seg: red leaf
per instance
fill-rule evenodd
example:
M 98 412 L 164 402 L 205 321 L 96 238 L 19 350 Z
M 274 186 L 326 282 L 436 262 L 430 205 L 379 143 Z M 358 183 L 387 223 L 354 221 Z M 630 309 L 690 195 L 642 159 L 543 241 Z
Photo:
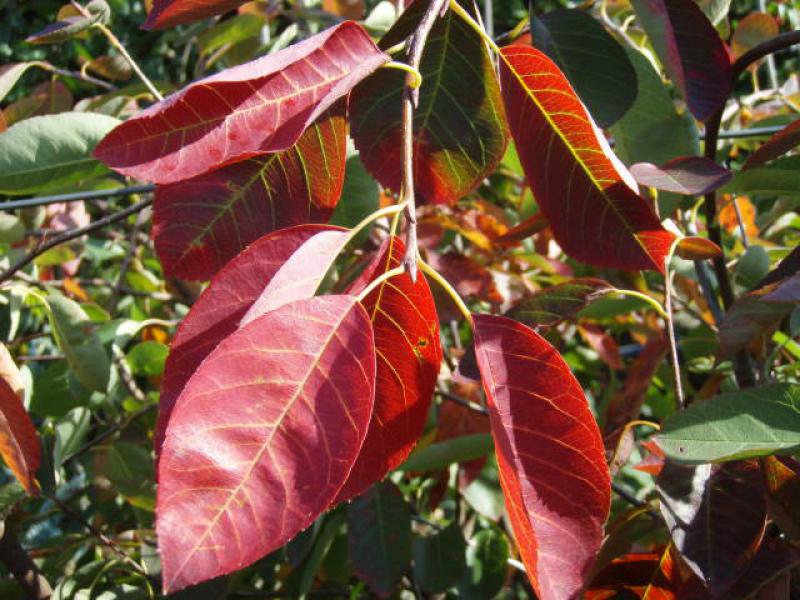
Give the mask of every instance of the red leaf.
M 714 258 L 722 255 L 722 250 L 713 242 L 706 238 L 691 236 L 680 238 L 675 250 L 675 254 L 687 260 L 705 260 Z
M 501 86 L 511 130 L 524 170 L 537 202 L 548 220 L 557 242 L 569 256 L 596 266 L 629 269 L 653 269 L 663 272 L 665 260 L 674 237 L 662 227 L 650 204 L 638 195 L 636 183 L 612 152 L 563 74 L 547 56 L 533 48 L 515 45 L 503 49 L 500 65 Z
M 663 552 L 653 553 L 637 553 L 627 554 L 614 560 L 596 576 L 586 596 L 586 600 L 602 600 L 631 597 L 643 600 L 670 600 L 675 598 L 680 585 L 678 574 L 668 547 Z
M 35 474 L 41 462 L 41 445 L 35 428 L 23 406 L 21 398 L 5 378 L 0 378 L 0 455 L 14 475 L 30 495 L 38 495 L 39 488 L 35 478 Z
M 726 184 L 732 177 L 732 173 L 708 158 L 695 156 L 673 158 L 661 168 L 650 163 L 638 163 L 631 166 L 630 171 L 638 183 L 664 191 L 687 195 L 699 195 L 711 192 Z
M 155 451 L 159 454 L 168 422 L 177 399 L 187 382 L 203 361 L 223 339 L 236 331 L 242 318 L 284 264 L 303 243 L 319 233 L 339 230 L 330 226 L 307 225 L 283 230 L 262 237 L 231 261 L 216 276 L 195 303 L 180 325 L 171 343 L 170 352 L 166 362 L 159 403 L 159 412 L 154 441 Z
M 152 30 L 172 27 L 224 13 L 232 10 L 245 3 L 246 0 L 154 0 L 153 4 L 143 28 Z
M 603 362 L 612 369 L 621 371 L 624 367 L 620 353 L 619 347 L 615 339 L 600 327 L 595 325 L 586 323 L 578 327 L 578 331 L 587 343 L 598 355 Z
M 744 165 L 744 169 L 754 168 L 781 156 L 796 146 L 800 144 L 800 118 L 788 125 L 783 129 L 776 133 L 759 148 L 750 155 Z
M 510 519 L 527 572 L 538 597 L 547 600 L 554 598 L 579 598 L 602 542 L 603 526 L 610 506 L 610 481 L 600 434 L 580 386 L 561 357 L 544 339 L 527 327 L 504 317 L 477 314 L 474 318 L 477 357 L 487 397 L 501 483 Z
M 686 100 L 691 113 L 700 121 L 706 121 L 723 105 L 731 90 L 731 68 L 729 55 L 717 31 L 694 0 L 632 0 L 633 7 L 654 48 L 674 83 Z
M 247 158 L 288 149 L 296 142 L 305 129 L 357 83 L 389 59 L 374 44 L 361 26 L 349 20 L 279 52 L 226 70 L 194 83 L 118 126 L 95 149 L 95 157 L 125 175 L 162 184 L 187 179 Z
M 341 194 L 344 176 L 346 127 L 343 115 L 339 111 L 321 119 L 307 130 L 292 148 L 283 152 L 246 160 L 188 180 L 159 187 L 156 194 L 152 235 L 165 272 L 169 275 L 189 279 L 208 279 L 249 244 L 264 234 L 277 229 L 310 222 L 325 222 L 330 218 Z
M 290 303 L 257 319 L 228 337 L 209 355 L 181 393 L 170 421 L 160 461 L 156 525 L 163 568 L 164 589 L 167 593 L 242 568 L 281 546 L 311 523 L 330 504 L 345 481 L 363 443 L 372 409 L 375 373 L 375 352 L 368 314 L 353 296 L 326 296 Z
M 368 433 L 361 452 L 347 482 L 340 491 L 336 503 L 355 497 L 405 460 L 422 433 L 429 409 L 442 357 L 437 313 L 426 279 L 420 276 L 414 284 L 406 273 L 394 277 L 379 286 L 366 297 L 362 303 L 370 317 L 375 339 L 377 367 L 374 410 Z M 406 248 L 398 237 L 384 243 L 383 250 L 362 282 L 369 282 L 390 269 L 400 265 Z

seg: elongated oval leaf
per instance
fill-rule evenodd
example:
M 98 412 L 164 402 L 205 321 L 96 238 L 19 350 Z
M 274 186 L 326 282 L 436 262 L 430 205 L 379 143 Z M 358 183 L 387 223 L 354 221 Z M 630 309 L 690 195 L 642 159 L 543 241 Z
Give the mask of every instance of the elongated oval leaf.
M 346 483 L 342 488 L 336 501 L 343 501 L 358 495 L 404 461 L 421 435 L 427 418 L 442 357 L 438 319 L 433 298 L 426 279 L 420 275 L 415 284 L 405 272 L 382 283 L 362 301 L 370 317 L 375 338 L 377 369 L 374 410 L 369 429 L 362 451 Z M 378 258 L 359 281 L 365 284 L 400 264 L 406 248 L 399 238 L 393 237 L 384 244 Z
M 709 589 L 714 597 L 721 598 L 751 561 L 762 539 L 766 525 L 767 509 L 762 480 L 757 464 L 753 460 L 715 465 L 708 464 L 692 467 L 667 462 L 657 480 L 661 511 L 669 529 L 674 543 L 684 560 Z
M 633 7 L 655 50 L 672 80 L 685 99 L 692 114 L 700 121 L 706 121 L 723 105 L 731 90 L 731 68 L 729 56 L 717 31 L 694 0 L 631 0 Z
M 293 147 L 283 152 L 245 160 L 191 179 L 158 187 L 156 194 L 152 235 L 165 272 L 170 275 L 190 279 L 207 279 L 256 239 L 274 230 L 310 222 L 325 222 L 330 218 L 341 194 L 345 163 L 346 124 L 340 107 L 309 127 Z
M 455 463 L 463 463 L 486 457 L 493 449 L 492 437 L 484 433 L 476 433 L 474 434 L 462 435 L 429 445 L 414 452 L 400 467 L 403 471 L 413 471 L 430 472 L 445 469 Z
M 154 0 L 153 5 L 143 26 L 146 29 L 159 29 L 168 28 L 224 13 L 234 9 L 243 4 L 247 0 Z
M 370 588 L 378 597 L 385 598 L 391 595 L 410 566 L 411 556 L 411 516 L 409 507 L 395 484 L 388 480 L 374 486 L 347 506 L 349 556 L 353 563 L 353 567 L 358 576 L 366 581 Z
M 531 15 L 531 30 L 534 45 L 548 55 L 563 70 L 598 125 L 605 129 L 621 118 L 632 105 L 637 95 L 637 80 L 634 68 L 624 49 L 606 30 L 599 22 L 586 11 L 578 9 L 563 9 L 548 12 L 539 16 Z
M 674 414 L 664 422 L 658 436 L 659 445 L 667 456 L 673 460 L 690 463 L 715 462 L 775 454 L 797 454 L 800 450 L 800 388 L 787 384 L 776 384 L 770 386 L 727 393 L 693 405 L 686 410 Z
M 676 158 L 659 167 L 650 163 L 638 163 L 631 166 L 630 171 L 638 183 L 665 191 L 688 195 L 699 195 L 708 193 L 717 189 L 729 181 L 732 177 L 732 173 L 708 158 L 696 156 Z
M 420 69 L 423 78 L 417 108 L 414 112 L 414 168 L 415 190 L 421 202 L 445 204 L 453 203 L 470 192 L 492 171 L 503 155 L 507 140 L 499 89 L 491 59 L 481 38 L 452 12 L 448 12 L 434 24 L 423 53 Z M 365 167 L 385 186 L 399 192 L 402 176 L 402 138 L 401 115 L 404 73 L 393 70 L 381 70 L 354 90 L 351 109 L 352 134 Z M 381 48 L 387 48 L 404 40 L 416 27 L 429 2 L 420 1 L 411 6 L 381 41 Z
M 500 69 L 502 90 L 511 129 L 522 164 L 536 200 L 549 222 L 556 240 L 566 253 L 579 260 L 598 266 L 628 269 L 654 269 L 663 273 L 665 259 L 675 236 L 663 229 L 652 208 L 636 191 L 635 181 L 616 158 L 558 67 L 541 52 L 533 48 L 515 45 L 503 48 Z
M 22 403 L 22 399 L 4 378 L 0 378 L 0 455 L 14 475 L 30 495 L 38 495 L 38 485 L 35 479 L 35 474 L 41 462 L 41 445 L 35 428 Z
M 169 183 L 193 177 L 246 158 L 284 150 L 292 146 L 307 127 L 357 83 L 389 59 L 377 48 L 363 28 L 354 22 L 344 22 L 284 50 L 226 70 L 190 85 L 124 123 L 107 136 L 95 151 L 95 155 L 111 167 L 129 176 L 158 183 Z
M 540 336 L 525 326 L 505 317 L 476 314 L 474 318 L 476 354 L 487 398 L 501 482 L 507 509 L 528 575 L 539 599 L 578 598 L 601 545 L 604 524 L 610 505 L 610 482 L 601 436 L 580 386 L 559 354 Z
M 107 168 L 90 156 L 91 152 L 99 141 L 120 122 L 107 115 L 72 112 L 58 114 L 34 117 L 21 121 L 0 134 L 0 193 L 12 195 L 37 193 L 41 191 L 67 187 L 78 182 L 107 172 Z
M 154 440 L 155 451 L 159 454 L 168 422 L 177 399 L 190 378 L 204 360 L 221 341 L 237 330 L 242 318 L 286 262 L 302 244 L 317 234 L 337 229 L 319 225 L 306 225 L 278 231 L 260 238 L 230 262 L 214 278 L 195 303 L 178 328 L 171 343 L 169 356 L 166 361 L 159 402 L 159 411 Z
M 523 298 L 504 315 L 533 327 L 550 327 L 572 317 L 595 300 L 613 291 L 614 287 L 605 281 L 593 278 L 579 278 L 540 290 L 529 296 Z
M 721 192 L 736 194 L 752 194 L 768 196 L 778 196 L 783 195 L 796 197 L 800 195 L 800 178 L 797 177 L 797 173 L 800 168 L 800 156 L 787 156 L 766 164 L 759 164 L 736 173 L 731 181 L 722 188 Z
M 164 588 L 168 593 L 243 567 L 286 543 L 328 507 L 347 477 L 365 437 L 373 403 L 375 368 L 374 346 L 368 314 L 352 296 L 328 296 L 290 303 L 248 324 L 222 342 L 190 380 L 178 400 L 169 423 L 159 465 L 156 525 L 163 568 Z
M 788 125 L 783 129 L 775 134 L 760 147 L 750 155 L 744 165 L 744 169 L 749 169 L 754 167 L 758 167 L 769 161 L 776 159 L 796 146 L 800 145 L 800 118 Z
M 0 101 L 2 101 L 26 71 L 32 67 L 41 67 L 47 64 L 37 61 L 12 63 L 0 66 Z

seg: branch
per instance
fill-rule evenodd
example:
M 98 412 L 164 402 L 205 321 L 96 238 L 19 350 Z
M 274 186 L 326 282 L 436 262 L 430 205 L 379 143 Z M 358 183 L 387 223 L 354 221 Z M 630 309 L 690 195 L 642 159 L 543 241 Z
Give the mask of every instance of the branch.
M 85 192 L 78 192 L 46 196 L 3 202 L 0 203 L 0 210 L 13 210 L 59 203 L 86 200 L 104 199 L 119 196 L 152 192 L 157 188 L 154 184 L 141 185 L 107 190 L 97 190 Z
M 30 600 L 46 600 L 51 597 L 52 591 L 50 584 L 21 545 L 9 527 L 7 523 L 2 523 L 2 538 L 0 538 L 0 560 L 8 569 L 21 587 L 26 598 Z
M 417 279 L 417 225 L 414 180 L 413 149 L 413 112 L 418 103 L 419 94 L 418 77 L 413 73 L 407 73 L 405 81 L 403 99 L 402 122 L 403 157 L 403 201 L 408 227 L 405 255 L 403 259 L 403 265 L 413 281 Z M 408 65 L 418 73 L 424 48 L 429 34 L 438 16 L 442 15 L 448 6 L 448 0 L 431 0 L 416 30 L 411 37 L 408 47 Z
M 124 219 L 131 215 L 136 213 L 151 205 L 153 201 L 152 198 L 140 202 L 118 212 L 98 220 L 84 227 L 74 229 L 66 232 L 37 247 L 34 251 L 27 254 L 6 271 L 0 274 L 0 283 L 7 281 L 16 273 L 25 267 L 42 254 L 51 249 L 57 246 L 107 226 Z

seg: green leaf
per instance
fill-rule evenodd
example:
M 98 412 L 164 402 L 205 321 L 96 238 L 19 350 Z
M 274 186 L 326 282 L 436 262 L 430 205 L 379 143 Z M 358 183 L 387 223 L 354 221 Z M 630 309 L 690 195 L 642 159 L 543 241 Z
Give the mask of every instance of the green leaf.
M 454 463 L 470 461 L 485 456 L 491 452 L 494 447 L 492 438 L 490 434 L 481 433 L 461 436 L 431 445 L 413 452 L 408 459 L 398 468 L 405 471 L 434 471 L 443 469 Z
M 223 21 L 204 31 L 198 38 L 198 46 L 202 55 L 209 55 L 226 45 L 231 46 L 258 36 L 266 21 L 260 16 L 248 14 L 242 14 Z
M 599 21 L 583 10 L 576 9 L 553 10 L 540 16 L 531 15 L 531 31 L 535 46 L 547 54 L 563 71 L 596 122 L 602 128 L 608 127 L 620 119 L 633 104 L 637 96 L 637 78 L 635 69 L 622 46 L 609 34 Z
M 105 392 L 108 383 L 110 368 L 109 357 L 93 330 L 93 325 L 84 311 L 77 303 L 59 294 L 52 293 L 44 299 L 56 343 L 64 354 L 77 379 L 82 385 L 91 390 Z
M 92 157 L 91 153 L 97 143 L 121 121 L 101 114 L 66 112 L 58 114 L 33 117 L 17 123 L 0 135 L 0 192 L 11 195 L 28 194 L 68 187 L 90 177 L 95 177 L 107 172 L 107 168 Z
M 31 412 L 42 417 L 49 417 L 60 418 L 72 409 L 87 403 L 89 399 L 89 391 L 85 394 L 74 394 L 73 386 L 70 386 L 70 367 L 66 361 L 56 361 L 35 377 L 31 405 Z
M 766 196 L 776 196 L 780 195 L 795 196 L 800 195 L 800 156 L 791 156 L 776 160 L 770 163 L 737 172 L 729 183 L 719 190 L 724 193 L 761 195 Z
M 0 213 L 0 243 L 9 244 L 14 244 L 24 239 L 25 235 L 25 225 L 21 219 L 13 214 L 5 213 Z
M 719 462 L 773 454 L 797 454 L 800 449 L 800 387 L 788 384 L 776 384 L 768 386 L 723 394 L 691 406 L 687 410 L 676 413 L 665 421 L 658 436 L 659 443 L 668 457 L 677 461 L 689 463 Z
M 466 544 L 461 530 L 457 523 L 453 523 L 431 537 L 415 539 L 413 546 L 414 568 L 414 576 L 416 581 L 425 592 L 432 593 L 441 593 L 457 583 L 462 576 L 466 568 L 466 561 L 465 556 Z
M 169 350 L 168 346 L 159 342 L 148 340 L 135 345 L 129 352 L 127 356 L 127 362 L 129 363 L 134 374 L 148 376 L 157 376 L 162 374 L 164 370 L 164 366 Z
M 472 538 L 470 545 L 466 551 L 466 571 L 457 586 L 460 598 L 465 598 L 469 600 L 483 600 L 489 598 L 494 598 L 504 585 L 507 571 L 507 561 L 509 557 L 509 547 L 507 539 L 502 532 L 497 529 L 493 528 L 480 531 Z
M 393 593 L 399 582 L 408 569 L 411 558 L 411 517 L 409 507 L 395 484 L 387 480 L 374 486 L 353 501 L 347 508 L 349 550 L 354 570 L 359 577 L 366 581 L 372 591 L 380 597 L 388 597 Z
M 91 411 L 87 408 L 83 407 L 79 407 L 71 410 L 63 417 L 56 422 L 54 427 L 55 431 L 55 440 L 53 452 L 53 457 L 54 465 L 59 466 L 63 463 L 64 459 L 81 447 L 85 441 L 91 419 Z
M 100 472 L 109 479 L 117 492 L 121 495 L 132 505 L 142 509 L 152 511 L 155 507 L 155 491 L 153 462 L 149 450 L 133 443 L 117 441 L 103 449 Z
M 380 191 L 377 182 L 366 170 L 359 156 L 355 155 L 346 160 L 345 175 L 341 196 L 329 223 L 335 225 L 351 228 L 357 224 L 364 218 L 379 208 L 379 201 Z
M 25 62 L 8 64 L 0 67 L 0 100 L 1 102 L 22 76 L 29 68 L 36 67 L 42 67 L 45 63 L 33 61 L 31 62 Z

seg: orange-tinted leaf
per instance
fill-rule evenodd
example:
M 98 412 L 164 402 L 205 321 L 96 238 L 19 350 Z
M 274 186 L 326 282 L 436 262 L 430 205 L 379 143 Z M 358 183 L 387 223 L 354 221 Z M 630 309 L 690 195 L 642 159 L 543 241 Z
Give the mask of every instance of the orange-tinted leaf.
M 663 468 L 665 463 L 665 455 L 662 449 L 660 448 L 655 440 L 651 439 L 640 442 L 640 445 L 648 451 L 648 454 L 637 464 L 633 468 L 652 475 L 657 476 Z
M 616 559 L 598 574 L 593 581 L 586 595 L 586 600 L 608 600 L 615 598 L 635 597 L 641 600 L 668 600 L 676 598 L 676 593 L 680 587 L 669 546 L 663 552 L 651 553 L 631 553 Z
M 147 29 L 159 29 L 171 27 L 224 13 L 232 10 L 243 4 L 246 0 L 154 0 L 152 8 L 143 27 Z
M 501 482 L 509 515 L 528 576 L 539 598 L 546 600 L 558 598 L 579 598 L 602 542 L 603 526 L 610 504 L 610 480 L 599 431 L 580 386 L 559 354 L 540 336 L 525 326 L 505 317 L 475 315 L 474 320 L 477 358 L 487 398 Z
M 635 181 L 616 158 L 561 71 L 550 59 L 536 49 L 514 45 L 503 49 L 500 63 L 501 85 L 510 126 L 524 170 L 537 202 L 548 220 L 556 240 L 566 253 L 579 260 L 598 266 L 628 269 L 654 269 L 662 272 L 674 235 L 663 229 L 651 205 L 638 195 Z
M 328 507 L 344 483 L 364 441 L 373 403 L 375 371 L 375 353 L 369 316 L 354 296 L 325 296 L 290 303 L 251 322 L 224 340 L 206 359 L 187 384 L 174 409 L 160 458 L 156 525 L 163 568 L 164 589 L 167 593 L 244 567 L 286 543 Z
M 503 243 L 519 241 L 535 234 L 543 230 L 548 226 L 548 222 L 542 213 L 538 213 L 526 219 L 510 229 L 495 240 L 499 243 Z
M 685 561 L 715 596 L 722 597 L 749 564 L 761 542 L 766 525 L 767 511 L 759 469 L 755 461 L 740 461 L 715 465 L 707 464 L 694 467 L 682 466 L 667 462 L 659 476 L 657 482 L 662 514 L 669 528 L 676 547 Z
M 650 163 L 638 163 L 631 166 L 630 171 L 638 183 L 664 191 L 687 195 L 699 195 L 708 193 L 717 189 L 729 181 L 732 177 L 732 173 L 708 158 L 696 156 L 689 156 L 676 158 L 666 163 L 662 168 Z
M 381 479 L 407 457 L 422 433 L 429 410 L 442 356 L 437 312 L 426 279 L 421 276 L 413 284 L 407 273 L 394 277 L 381 284 L 363 300 L 363 305 L 369 315 L 374 333 L 377 368 L 374 409 L 366 439 L 358 459 L 346 483 L 339 492 L 336 502 L 353 498 Z M 386 241 L 378 258 L 360 281 L 367 283 L 390 269 L 400 265 L 405 251 L 404 245 L 398 237 Z M 358 287 L 351 292 L 361 291 Z
M 95 156 L 112 168 L 131 177 L 158 183 L 169 183 L 190 178 L 247 158 L 288 149 L 296 142 L 305 129 L 363 78 L 387 61 L 389 57 L 377 49 L 364 29 L 356 23 L 347 21 L 281 51 L 226 70 L 192 84 L 123 123 L 109 133 L 95 149 Z
M 307 225 L 278 231 L 260 238 L 230 262 L 214 278 L 195 303 L 178 328 L 172 341 L 164 372 L 159 403 L 159 411 L 154 442 L 155 451 L 159 454 L 168 422 L 177 399 L 187 382 L 203 361 L 223 339 L 236 331 L 242 318 L 285 263 L 302 244 L 320 232 L 331 231 L 332 227 L 313 225 Z
M 358 20 L 364 17 L 365 5 L 364 0 L 323 0 L 322 7 L 326 11 L 344 18 Z
M 675 251 L 676 255 L 688 260 L 707 260 L 721 255 L 722 251 L 715 243 L 706 238 L 692 236 L 680 238 Z
M 252 242 L 270 231 L 310 222 L 327 222 L 340 198 L 344 178 L 346 127 L 342 111 L 334 110 L 307 129 L 293 147 L 286 151 L 239 162 L 191 179 L 158 187 L 156 194 L 152 235 L 166 275 L 188 279 L 207 279 Z
M 770 515 L 791 542 L 800 542 L 800 515 L 796 509 L 800 504 L 800 462 L 792 457 L 766 456 L 761 461 L 762 470 L 768 493 Z
M 778 35 L 779 31 L 778 23 L 774 17 L 768 14 L 761 12 L 753 12 L 748 15 L 738 23 L 731 39 L 731 47 L 734 57 L 738 58 L 749 50 L 762 43 Z
M 491 172 L 503 156 L 508 141 L 495 71 L 484 42 L 460 17 L 449 11 L 434 24 L 424 49 L 420 69 L 423 78 L 419 93 L 419 102 L 414 114 L 414 168 L 415 190 L 420 203 L 452 204 L 470 192 Z M 383 186 L 399 192 L 402 178 L 402 98 L 405 73 L 390 68 L 377 72 L 354 90 L 351 106 L 352 135 L 365 166 Z M 404 12 L 398 21 L 381 41 L 381 47 L 385 49 L 405 40 L 416 28 L 428 4 L 428 0 L 418 0 Z
M 23 406 L 22 400 L 6 379 L 0 377 L 0 455 L 14 475 L 30 495 L 38 495 L 38 485 L 35 479 L 35 474 L 40 464 L 41 458 L 41 445 L 35 428 Z
M 747 196 L 738 195 L 736 200 L 742 219 L 745 228 L 745 232 L 748 237 L 756 237 L 759 233 L 759 228 L 755 225 L 756 212 L 756 208 Z M 735 233 L 739 231 L 739 222 L 736 213 L 736 208 L 730 196 L 726 194 L 722 196 L 729 201 L 721 207 L 719 214 L 719 221 L 721 226 L 729 233 Z
M 788 125 L 783 129 L 775 134 L 760 147 L 751 154 L 745 163 L 743 168 L 746 169 L 760 166 L 769 161 L 778 158 L 793 148 L 800 144 L 800 118 Z
M 714 27 L 694 0 L 632 0 L 633 7 L 655 50 L 665 67 L 673 82 L 686 100 L 690 111 L 700 121 L 708 120 L 722 105 L 731 91 L 731 67 L 727 50 Z

